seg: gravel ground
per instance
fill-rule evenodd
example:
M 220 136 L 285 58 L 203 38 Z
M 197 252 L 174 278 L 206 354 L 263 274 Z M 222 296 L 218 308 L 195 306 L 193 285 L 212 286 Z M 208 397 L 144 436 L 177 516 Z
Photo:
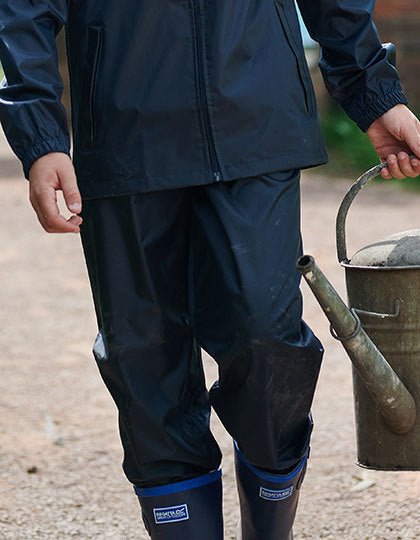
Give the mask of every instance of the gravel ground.
M 96 331 L 91 297 L 78 236 L 50 236 L 42 232 L 27 201 L 27 183 L 16 177 L 20 170 L 4 159 L 0 164 L 4 176 L 0 181 L 0 411 L 0 538 L 11 539 L 148 539 L 141 524 L 137 502 L 120 468 L 122 456 L 117 431 L 116 410 L 99 376 L 90 351 Z M 315 424 L 309 470 L 303 489 L 295 529 L 295 539 L 413 540 L 420 537 L 420 474 L 411 472 L 391 473 L 362 470 L 355 465 L 355 441 L 350 364 L 339 345 L 330 338 L 327 323 L 305 286 L 305 318 L 325 343 L 326 353 L 313 409 Z M 303 223 L 306 251 L 314 255 L 340 292 L 344 293 L 343 274 L 335 260 L 334 221 L 336 210 L 348 183 L 342 180 L 333 181 L 311 174 L 303 178 Z M 351 249 L 391 232 L 418 227 L 420 195 L 404 192 L 391 184 L 366 188 L 351 213 Z M 215 417 L 214 430 L 224 454 L 225 517 L 226 539 L 233 539 L 238 513 L 233 471 L 231 441 Z M 209 383 L 217 377 L 214 361 L 204 357 Z

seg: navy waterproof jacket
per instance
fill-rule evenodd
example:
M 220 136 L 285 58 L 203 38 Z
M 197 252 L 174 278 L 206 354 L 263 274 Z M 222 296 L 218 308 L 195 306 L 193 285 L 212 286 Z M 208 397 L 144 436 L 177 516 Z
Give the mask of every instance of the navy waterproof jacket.
M 73 158 L 82 195 L 88 198 L 197 185 L 255 175 L 270 171 L 309 167 L 328 161 L 317 118 L 315 98 L 304 54 L 294 0 L 0 0 L 0 57 L 6 76 L 0 89 L 0 119 L 11 146 L 22 162 L 26 178 L 33 161 L 49 152 L 70 152 L 70 140 L 65 111 L 61 103 L 62 83 L 58 72 L 55 36 L 65 24 L 71 86 L 74 147 Z M 375 0 L 300 0 L 299 4 L 310 35 L 321 44 L 320 66 L 330 92 L 362 130 L 366 130 L 373 121 L 396 104 L 406 102 L 397 74 L 371 20 Z

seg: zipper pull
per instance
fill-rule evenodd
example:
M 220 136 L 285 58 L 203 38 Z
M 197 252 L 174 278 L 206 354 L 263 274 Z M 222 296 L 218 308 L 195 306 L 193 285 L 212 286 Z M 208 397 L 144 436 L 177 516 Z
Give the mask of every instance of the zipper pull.
M 220 172 L 219 171 L 215 171 L 211 174 L 213 174 L 213 177 L 215 182 L 219 182 L 222 181 L 222 176 Z

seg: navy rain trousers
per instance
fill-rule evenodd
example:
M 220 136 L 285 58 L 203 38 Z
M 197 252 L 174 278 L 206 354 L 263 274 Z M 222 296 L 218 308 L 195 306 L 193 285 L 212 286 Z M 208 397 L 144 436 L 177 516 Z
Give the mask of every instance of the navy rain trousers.
M 94 354 L 101 374 L 119 409 L 119 427 L 124 450 L 124 470 L 130 482 L 141 487 L 162 485 L 204 474 L 220 466 L 221 452 L 209 429 L 210 407 L 214 408 L 229 433 L 237 442 L 247 460 L 256 466 L 272 470 L 282 470 L 294 465 L 307 451 L 312 425 L 310 411 L 323 353 L 321 344 L 301 318 L 302 305 L 296 262 L 301 253 L 299 169 L 208 185 L 88 200 L 84 202 L 82 241 L 92 288 L 99 331 L 94 347 Z M 208 352 L 219 365 L 219 379 L 208 392 L 205 385 L 200 348 Z

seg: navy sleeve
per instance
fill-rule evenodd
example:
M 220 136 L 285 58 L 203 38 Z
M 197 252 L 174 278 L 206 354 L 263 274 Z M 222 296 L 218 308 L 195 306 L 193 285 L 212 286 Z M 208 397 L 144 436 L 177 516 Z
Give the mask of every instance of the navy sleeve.
M 70 155 L 70 141 L 65 110 L 61 102 L 63 85 L 58 68 L 58 58 L 55 37 L 66 22 L 68 8 L 66 0 L 0 0 L 0 59 L 5 75 L 0 87 L 0 119 L 6 136 L 13 150 L 22 163 L 25 177 L 28 178 L 29 169 L 35 160 L 49 152 L 63 152 Z
M 393 46 L 381 44 L 372 16 L 375 4 L 375 0 L 297 0 L 310 36 L 320 44 L 321 52 L 319 65 L 327 88 L 332 97 L 336 100 L 363 131 L 367 130 L 371 123 L 394 106 L 401 103 L 407 104 L 393 60 Z

